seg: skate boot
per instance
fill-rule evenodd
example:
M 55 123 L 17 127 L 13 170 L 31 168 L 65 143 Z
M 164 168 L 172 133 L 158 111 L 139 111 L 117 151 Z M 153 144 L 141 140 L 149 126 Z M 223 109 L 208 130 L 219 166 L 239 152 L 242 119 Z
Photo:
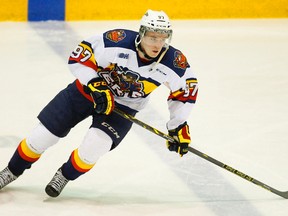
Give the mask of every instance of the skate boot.
M 69 180 L 67 179 L 63 176 L 61 168 L 59 168 L 52 179 L 48 184 L 45 189 L 45 191 L 49 196 L 53 197 L 57 197 L 61 192 L 64 188 L 68 182 Z
M 0 190 L 7 185 L 13 181 L 17 179 L 17 176 L 16 176 L 10 171 L 8 167 L 5 168 L 5 169 L 0 172 Z

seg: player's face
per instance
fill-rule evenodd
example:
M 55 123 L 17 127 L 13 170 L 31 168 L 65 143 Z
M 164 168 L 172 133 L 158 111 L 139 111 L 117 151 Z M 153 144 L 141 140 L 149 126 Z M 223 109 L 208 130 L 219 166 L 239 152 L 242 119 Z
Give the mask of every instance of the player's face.
M 145 36 L 142 39 L 141 43 L 142 49 L 144 49 L 147 55 L 153 58 L 157 57 L 163 47 L 167 41 L 168 39 L 168 34 L 155 32 L 146 32 Z

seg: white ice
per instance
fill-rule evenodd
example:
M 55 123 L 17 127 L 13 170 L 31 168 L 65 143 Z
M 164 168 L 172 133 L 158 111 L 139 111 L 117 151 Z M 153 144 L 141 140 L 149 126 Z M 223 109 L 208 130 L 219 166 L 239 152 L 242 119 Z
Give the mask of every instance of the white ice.
M 288 201 L 209 162 L 191 153 L 181 158 L 175 153 L 168 151 L 165 146 L 165 140 L 136 125 L 118 148 L 102 157 L 97 164 L 90 172 L 69 183 L 59 198 L 49 198 L 43 190 L 56 171 L 68 158 L 71 151 L 77 147 L 90 124 L 89 118 L 73 129 L 68 136 L 45 152 L 40 160 L 19 179 L 0 191 L 0 216 L 29 216 L 27 215 L 56 216 L 98 215 L 103 216 L 174 216 L 286 216 L 288 211 Z M 234 20 L 207 20 L 173 21 L 174 31 L 172 45 L 183 51 L 199 80 L 199 90 L 198 101 L 189 119 L 193 147 L 220 161 L 233 167 L 281 191 L 288 191 L 288 110 L 288 19 L 254 19 Z M 81 40 L 93 34 L 115 28 L 125 28 L 138 29 L 138 21 L 100 21 L 96 22 L 46 22 L 32 23 L 0 22 L 1 106 L 0 119 L 0 169 L 5 167 L 21 139 L 25 137 L 37 123 L 37 114 L 58 92 L 74 79 L 68 70 L 67 59 L 70 53 Z M 166 102 L 168 91 L 165 87 L 160 87 L 153 95 L 147 108 L 137 115 L 137 118 L 166 133 L 165 124 L 169 117 Z

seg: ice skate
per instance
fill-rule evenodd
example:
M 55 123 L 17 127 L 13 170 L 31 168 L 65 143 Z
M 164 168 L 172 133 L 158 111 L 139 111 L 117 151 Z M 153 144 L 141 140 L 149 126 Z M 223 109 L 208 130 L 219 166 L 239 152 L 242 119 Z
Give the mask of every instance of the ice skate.
M 17 179 L 17 176 L 16 176 L 10 171 L 8 167 L 5 168 L 5 169 L 0 172 L 0 190 L 7 185 Z
M 61 168 L 59 168 L 52 179 L 48 184 L 45 189 L 45 191 L 48 195 L 52 197 L 56 197 L 59 196 L 59 195 L 64 188 L 68 182 L 69 180 L 67 179 L 63 176 Z

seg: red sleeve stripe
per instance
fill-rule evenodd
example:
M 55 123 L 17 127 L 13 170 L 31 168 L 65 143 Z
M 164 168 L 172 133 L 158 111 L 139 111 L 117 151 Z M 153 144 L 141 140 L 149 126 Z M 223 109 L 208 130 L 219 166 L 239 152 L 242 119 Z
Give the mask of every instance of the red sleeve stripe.
M 89 94 L 85 93 L 84 88 L 83 90 L 83 86 L 77 78 L 76 82 L 76 86 L 80 93 L 87 99 L 92 102 L 93 102 L 93 100 L 91 96 Z
M 190 94 L 187 96 L 186 96 L 184 91 L 178 91 L 170 94 L 168 98 L 168 100 L 179 101 L 184 103 L 188 102 L 189 103 L 194 103 L 196 102 L 197 94 L 196 92 L 196 94 L 192 96 L 191 93 L 194 90 L 190 90 Z

